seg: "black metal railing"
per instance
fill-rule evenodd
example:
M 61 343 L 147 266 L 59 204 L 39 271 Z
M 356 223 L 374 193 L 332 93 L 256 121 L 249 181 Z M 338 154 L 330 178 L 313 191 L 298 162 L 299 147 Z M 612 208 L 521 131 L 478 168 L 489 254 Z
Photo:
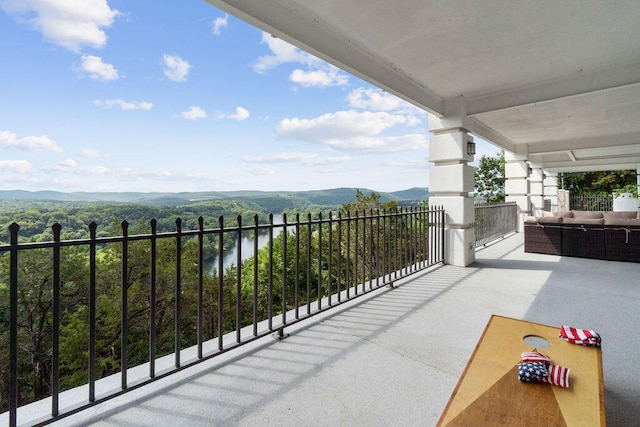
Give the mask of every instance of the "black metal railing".
M 613 207 L 613 196 L 605 194 L 570 194 L 570 210 L 595 211 L 612 211 Z
M 474 225 L 475 231 L 475 243 L 476 247 L 482 246 L 492 241 L 507 235 L 516 231 L 517 227 L 517 205 L 514 201 L 507 203 L 485 204 L 480 203 L 475 205 L 475 221 Z
M 283 328 L 443 261 L 444 253 L 444 212 L 441 208 L 400 210 L 396 212 L 360 212 L 303 218 L 297 215 L 291 223 L 284 214 L 281 223 L 259 224 L 257 215 L 252 225 L 244 225 L 240 215 L 232 226 L 219 217 L 219 228 L 205 230 L 201 216 L 197 230 L 183 230 L 181 220 L 177 218 L 175 231 L 158 233 L 153 219 L 143 234 L 129 234 L 129 224 L 123 220 L 119 235 L 97 238 L 96 223 L 89 224 L 89 239 L 61 240 L 61 225 L 53 225 L 53 242 L 20 242 L 19 224 L 9 226 L 10 244 L 0 245 L 0 334 L 0 360 L 9 362 L 1 368 L 3 411 L 9 411 L 9 425 L 17 425 L 20 406 L 50 396 L 52 409 L 35 424 L 46 424 L 268 335 L 285 336 Z M 63 391 L 81 385 L 87 386 L 86 399 L 70 406 L 59 403 Z M 118 387 L 97 391 L 97 383 L 119 375 Z M 234 249 L 237 261 L 225 267 L 224 254 Z M 128 375 L 134 367 L 144 367 L 144 376 L 136 378 Z M 243 254 L 242 241 L 250 238 L 253 244 L 248 254 Z M 167 357 L 174 359 L 169 367 L 156 362 Z M 187 360 L 185 349 L 194 350 L 197 355 Z

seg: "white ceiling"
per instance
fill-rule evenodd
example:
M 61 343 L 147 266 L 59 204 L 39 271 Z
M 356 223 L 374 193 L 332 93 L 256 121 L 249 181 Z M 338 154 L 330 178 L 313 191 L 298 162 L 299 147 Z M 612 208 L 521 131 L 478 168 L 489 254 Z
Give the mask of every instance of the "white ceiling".
M 591 0 L 205 0 L 210 3 L 273 34 L 438 116 L 458 116 L 466 113 L 469 130 L 478 136 L 509 151 L 524 155 L 551 171 L 577 171 L 638 168 L 640 164 L 640 0 Z

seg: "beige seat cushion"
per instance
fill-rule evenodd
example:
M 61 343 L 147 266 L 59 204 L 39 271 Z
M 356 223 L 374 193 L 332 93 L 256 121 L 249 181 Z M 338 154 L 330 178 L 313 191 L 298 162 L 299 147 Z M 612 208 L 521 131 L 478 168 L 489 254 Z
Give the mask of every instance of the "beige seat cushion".
M 564 224 L 591 225 L 604 225 L 604 218 L 565 218 L 563 221 Z
M 573 218 L 580 219 L 600 219 L 604 218 L 604 213 L 600 211 L 572 211 L 573 213 Z

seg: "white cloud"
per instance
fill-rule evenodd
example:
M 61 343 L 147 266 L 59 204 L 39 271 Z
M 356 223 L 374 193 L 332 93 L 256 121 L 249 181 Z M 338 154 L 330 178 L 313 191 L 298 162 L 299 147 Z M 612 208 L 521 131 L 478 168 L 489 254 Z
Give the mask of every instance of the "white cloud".
M 52 165 L 42 166 L 41 170 L 49 172 L 54 172 L 69 173 L 76 172 L 77 168 L 77 164 L 74 160 L 69 158 L 61 161 L 56 165 Z
M 282 120 L 277 127 L 278 134 L 284 137 L 300 139 L 315 142 L 338 138 L 346 138 L 367 135 L 375 135 L 390 127 L 408 122 L 406 118 L 400 115 L 394 115 L 384 112 L 360 112 L 353 110 L 333 112 L 311 119 L 303 119 L 295 118 Z
M 246 119 L 250 116 L 250 112 L 246 109 L 242 107 L 237 107 L 235 111 L 236 111 L 235 114 L 229 116 L 229 118 L 240 121 L 242 121 Z
M 218 116 L 221 118 L 226 118 L 241 121 L 245 120 L 250 117 L 250 112 L 246 109 L 242 107 L 237 107 L 234 114 L 226 115 L 222 114 Z
M 336 156 L 332 157 L 329 157 L 321 161 L 316 163 L 317 164 L 330 164 L 345 163 L 350 161 L 353 159 L 349 156 Z
M 427 141 L 426 135 L 416 134 L 393 136 L 379 135 L 384 131 L 397 125 L 409 125 L 413 123 L 413 118 L 401 115 L 396 115 L 385 112 L 360 112 L 352 110 L 327 114 L 311 119 L 303 119 L 295 118 L 282 120 L 277 127 L 277 132 L 281 137 L 306 141 L 326 145 L 338 150 L 351 151 L 386 152 L 393 152 L 426 149 Z
M 308 166 L 324 165 L 331 164 L 344 163 L 351 160 L 351 156 L 339 156 L 324 158 L 315 153 L 284 152 L 270 155 L 260 156 L 246 156 L 242 157 L 243 161 L 251 163 L 261 163 L 265 164 L 282 163 L 299 163 Z
M 119 76 L 117 69 L 111 64 L 104 63 L 101 57 L 90 55 L 82 55 L 80 67 L 75 70 L 78 72 L 83 72 L 89 74 L 89 77 L 94 80 L 107 81 L 117 80 Z
M 186 81 L 190 70 L 191 66 L 189 62 L 176 55 L 163 54 L 163 59 L 165 67 L 164 71 L 164 75 L 171 80 L 178 82 L 182 82 Z
M 68 158 L 59 163 L 60 166 L 64 168 L 75 169 L 77 166 L 77 164 L 74 159 Z
M 299 49 L 292 45 L 280 39 L 273 37 L 267 33 L 263 32 L 261 43 L 266 44 L 270 50 L 270 54 L 260 56 L 256 62 L 252 65 L 254 71 L 261 74 L 269 70 L 284 64 L 292 63 L 305 65 L 307 69 L 296 69 L 292 71 L 289 77 L 290 81 L 302 87 L 318 87 L 341 86 L 349 85 L 349 76 L 336 67 L 323 61 L 316 57 Z
M 246 156 L 242 157 L 242 160 L 253 163 L 283 163 L 294 162 L 307 163 L 314 159 L 318 157 L 319 154 L 311 153 L 282 152 L 284 153 L 280 153 L 262 156 Z
M 109 173 L 110 173 L 110 169 L 108 167 L 102 166 L 93 166 L 89 167 L 79 168 L 74 172 L 78 175 L 83 176 L 88 176 L 105 175 Z
M 214 20 L 212 24 L 212 31 L 214 35 L 219 36 L 221 33 L 221 29 L 228 26 L 228 21 L 229 15 L 227 14 L 226 13 L 224 17 L 219 17 Z
M 118 107 L 122 110 L 149 110 L 153 108 L 153 104 L 149 102 L 143 101 L 130 101 L 128 102 L 121 99 L 110 99 L 106 100 L 93 100 L 94 105 L 100 106 L 105 108 L 110 109 L 114 107 Z
M 347 85 L 349 78 L 346 74 L 342 74 L 337 67 L 330 66 L 327 70 L 316 70 L 306 71 L 299 69 L 293 71 L 290 76 L 291 81 L 304 87 L 319 87 L 342 86 Z
M 13 17 L 16 21 L 26 24 L 43 35 L 45 40 L 74 52 L 79 52 L 82 47 L 101 48 L 106 44 L 107 36 L 103 29 L 110 27 L 120 12 L 110 8 L 106 0 L 84 0 L 80 1 L 66 0 L 5 0 L 0 2 L 0 7 Z
M 27 174 L 33 172 L 33 168 L 30 162 L 23 160 L 0 160 L 0 171 L 9 171 L 21 174 Z
M 301 63 L 306 64 L 319 63 L 319 59 L 280 39 L 273 37 L 267 33 L 263 32 L 261 42 L 267 44 L 271 52 L 270 54 L 259 57 L 257 61 L 253 65 L 254 71 L 261 73 L 285 63 Z
M 378 136 L 370 137 L 364 136 L 352 138 L 326 140 L 323 143 L 337 150 L 354 152 L 355 151 L 378 153 L 386 153 L 412 151 L 423 151 L 427 150 L 428 144 L 428 140 L 426 136 L 421 134 L 409 134 L 411 135 L 389 136 Z
M 63 151 L 54 140 L 45 135 L 39 136 L 30 136 L 18 138 L 16 134 L 6 131 L 0 131 L 0 147 L 9 147 L 21 149 L 29 151 L 48 151 L 58 153 Z
M 102 153 L 95 149 L 85 147 L 81 149 L 80 153 L 82 157 L 89 158 L 96 158 L 105 157 Z
M 267 167 L 264 167 L 260 168 L 252 168 L 247 170 L 250 174 L 260 176 L 274 175 L 275 173 L 276 172 L 272 169 Z
M 201 107 L 197 106 L 190 106 L 188 111 L 182 112 L 181 115 L 182 117 L 188 120 L 193 120 L 202 119 L 207 117 L 207 114 Z
M 398 160 L 384 162 L 381 166 L 386 166 L 398 168 L 405 170 L 411 170 L 424 171 L 430 167 L 430 164 L 426 156 L 423 158 L 413 158 Z

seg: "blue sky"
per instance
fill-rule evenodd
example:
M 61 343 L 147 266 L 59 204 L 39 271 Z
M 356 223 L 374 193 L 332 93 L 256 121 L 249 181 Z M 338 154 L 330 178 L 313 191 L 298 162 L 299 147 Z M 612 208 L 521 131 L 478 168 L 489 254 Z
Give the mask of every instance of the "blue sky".
M 134 1 L 128 0 L 0 0 L 0 190 L 115 191 L 155 192 L 257 190 L 285 191 L 353 187 L 390 191 L 428 185 L 428 129 L 426 113 L 354 77 L 199 0 Z M 477 157 L 496 154 L 496 148 L 480 142 Z

